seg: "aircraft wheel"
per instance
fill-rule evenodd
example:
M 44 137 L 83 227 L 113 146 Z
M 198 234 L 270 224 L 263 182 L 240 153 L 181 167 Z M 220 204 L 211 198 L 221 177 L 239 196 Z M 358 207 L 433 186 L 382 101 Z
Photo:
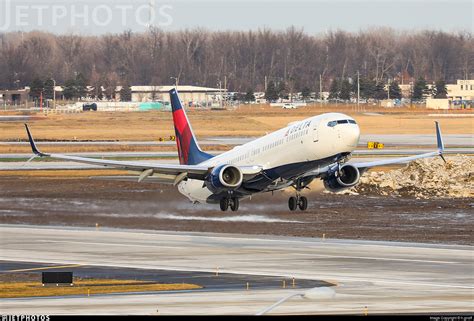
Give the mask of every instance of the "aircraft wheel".
M 238 211 L 239 207 L 239 199 L 237 198 L 232 198 L 231 200 L 231 204 L 230 206 L 232 211 Z
M 297 198 L 292 196 L 292 197 L 289 198 L 288 204 L 290 211 L 295 211 L 297 209 L 298 205 L 298 203 Z
M 229 206 L 229 200 L 226 198 L 224 198 L 220 200 L 220 209 L 223 211 L 227 211 Z
M 299 200 L 298 205 L 300 210 L 303 211 L 307 210 L 308 206 L 308 200 L 305 196 L 301 196 Z

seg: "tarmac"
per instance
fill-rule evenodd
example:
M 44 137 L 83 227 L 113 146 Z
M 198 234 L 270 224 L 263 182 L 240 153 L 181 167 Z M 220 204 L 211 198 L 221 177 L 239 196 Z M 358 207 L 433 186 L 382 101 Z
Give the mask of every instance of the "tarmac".
M 436 137 L 433 127 L 433 134 L 364 134 L 360 136 L 359 146 L 366 146 L 367 142 L 374 141 L 383 143 L 387 146 L 436 146 Z M 37 141 L 38 147 L 49 145 L 119 145 L 142 146 L 176 146 L 174 141 L 86 141 L 63 141 L 54 142 L 50 141 L 46 142 Z M 221 145 L 240 145 L 251 141 L 259 137 L 208 137 L 199 140 L 200 146 Z M 472 134 L 443 134 L 443 140 L 446 146 L 457 147 L 470 147 L 474 146 L 474 138 Z M 25 141 L 20 142 L 6 141 L 0 141 L 0 145 L 29 145 L 25 132 Z
M 196 284 L 202 287 L 199 291 L 209 292 L 210 291 L 218 291 L 241 290 L 246 288 L 247 284 L 251 285 L 253 289 L 281 289 L 284 281 L 290 288 L 311 288 L 327 286 L 334 286 L 334 284 L 317 280 L 308 280 L 300 279 L 293 284 L 292 279 L 282 277 L 241 274 L 220 273 L 219 271 L 211 272 L 173 271 L 174 270 L 142 269 L 78 265 L 67 265 L 47 264 L 39 262 L 22 262 L 0 261 L 0 281 L 14 281 L 23 280 L 26 282 L 36 282 L 41 285 L 41 272 L 63 272 L 66 270 L 73 273 L 74 278 L 91 279 L 138 280 L 136 281 L 163 283 L 168 284 Z M 149 294 L 149 292 L 141 292 L 144 294 Z
M 335 297 L 309 300 L 295 297 L 270 312 L 274 314 L 322 314 L 425 313 L 433 315 L 450 312 L 459 313 L 474 312 L 474 258 L 472 246 L 330 239 L 187 232 L 170 232 L 141 230 L 0 225 L 0 260 L 15 262 L 39 262 L 62 265 L 77 264 L 91 267 L 173 271 L 187 272 L 191 275 L 197 272 L 260 276 L 266 278 L 271 276 L 299 280 L 312 280 L 334 284 Z M 304 293 L 305 289 L 291 288 L 253 289 L 251 283 L 249 290 L 220 290 L 201 292 L 111 295 L 83 297 L 0 299 L 1 313 L 16 314 L 190 314 L 254 314 L 289 294 Z
M 68 153 L 66 154 L 81 157 L 95 157 L 118 158 L 178 158 L 178 152 L 84 152 L 82 153 Z M 378 149 L 356 150 L 352 153 L 355 157 L 360 156 L 402 156 L 413 155 L 431 152 L 435 149 L 428 149 Z M 474 148 L 449 148 L 444 151 L 445 154 L 455 154 L 474 155 Z M 7 154 L 0 154 L 0 159 L 27 159 L 31 157 L 31 153 L 11 153 Z M 208 153 L 216 155 L 223 153 L 222 151 L 205 151 Z

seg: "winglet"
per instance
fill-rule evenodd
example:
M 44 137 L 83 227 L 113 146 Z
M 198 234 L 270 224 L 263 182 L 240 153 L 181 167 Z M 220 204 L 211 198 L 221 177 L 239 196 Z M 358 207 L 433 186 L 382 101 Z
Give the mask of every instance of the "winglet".
M 444 149 L 444 144 L 442 139 L 440 127 L 438 121 L 435 121 L 436 128 L 437 144 L 438 151 L 439 155 L 443 160 L 446 164 L 446 161 L 443 155 Z
M 31 147 L 34 154 L 38 156 L 47 156 L 41 152 L 36 146 L 35 142 L 30 132 L 27 124 L 25 124 L 25 126 L 28 136 Z

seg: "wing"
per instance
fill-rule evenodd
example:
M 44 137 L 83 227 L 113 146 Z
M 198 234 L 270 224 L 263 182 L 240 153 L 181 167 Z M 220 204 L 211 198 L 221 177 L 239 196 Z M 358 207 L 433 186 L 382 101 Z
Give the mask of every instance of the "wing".
M 50 154 L 42 153 L 37 147 L 26 123 L 25 126 L 30 144 L 35 157 L 49 157 L 64 160 L 107 167 L 132 171 L 141 172 L 139 179 L 139 182 L 152 175 L 160 177 L 171 182 L 175 185 L 187 178 L 202 180 L 205 180 L 207 176 L 212 170 L 213 166 L 163 164 L 141 162 L 125 161 L 107 160 L 91 158 L 72 156 L 60 154 Z M 261 166 L 245 166 L 243 167 L 239 167 L 243 174 L 245 179 L 249 179 L 261 172 Z
M 436 126 L 437 146 L 437 150 L 432 152 L 411 156 L 392 159 L 382 160 L 369 162 L 349 163 L 358 168 L 361 173 L 363 173 L 369 169 L 373 167 L 389 165 L 394 164 L 401 164 L 410 162 L 414 160 L 439 156 L 446 162 L 443 155 L 444 149 L 444 145 L 441 134 L 439 123 L 435 122 Z M 339 165 L 336 163 L 331 165 L 320 168 L 320 169 L 308 172 L 299 177 L 301 179 L 308 178 L 313 178 L 324 177 L 328 173 L 336 171 Z
M 444 145 L 441 134 L 439 124 L 436 120 L 435 124 L 436 128 L 437 146 L 437 151 L 406 157 L 368 162 L 352 163 L 352 165 L 358 168 L 362 171 L 366 170 L 373 167 L 389 165 L 394 164 L 398 164 L 407 163 L 418 159 L 434 157 L 439 156 L 446 162 L 443 155 L 444 149 Z

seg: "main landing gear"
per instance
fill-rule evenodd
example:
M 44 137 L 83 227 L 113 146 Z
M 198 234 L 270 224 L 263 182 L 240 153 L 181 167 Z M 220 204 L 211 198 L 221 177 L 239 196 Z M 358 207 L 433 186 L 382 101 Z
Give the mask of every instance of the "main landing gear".
M 230 198 L 225 198 L 221 199 L 220 203 L 220 207 L 222 211 L 227 211 L 230 206 L 230 208 L 231 210 L 235 212 L 236 211 L 239 209 L 239 199 L 234 197 Z
M 289 198 L 288 204 L 290 211 L 295 211 L 298 207 L 301 211 L 305 211 L 307 209 L 308 205 L 308 200 L 305 196 L 301 196 L 297 195 Z
M 288 206 L 290 210 L 290 211 L 294 211 L 298 208 L 302 211 L 303 211 L 307 210 L 308 206 L 308 200 L 305 196 L 301 196 L 300 193 L 303 189 L 307 188 L 309 189 L 307 186 L 310 184 L 313 179 L 312 178 L 307 180 L 301 179 L 297 179 L 293 185 L 292 186 L 296 191 L 296 196 L 289 197 Z

